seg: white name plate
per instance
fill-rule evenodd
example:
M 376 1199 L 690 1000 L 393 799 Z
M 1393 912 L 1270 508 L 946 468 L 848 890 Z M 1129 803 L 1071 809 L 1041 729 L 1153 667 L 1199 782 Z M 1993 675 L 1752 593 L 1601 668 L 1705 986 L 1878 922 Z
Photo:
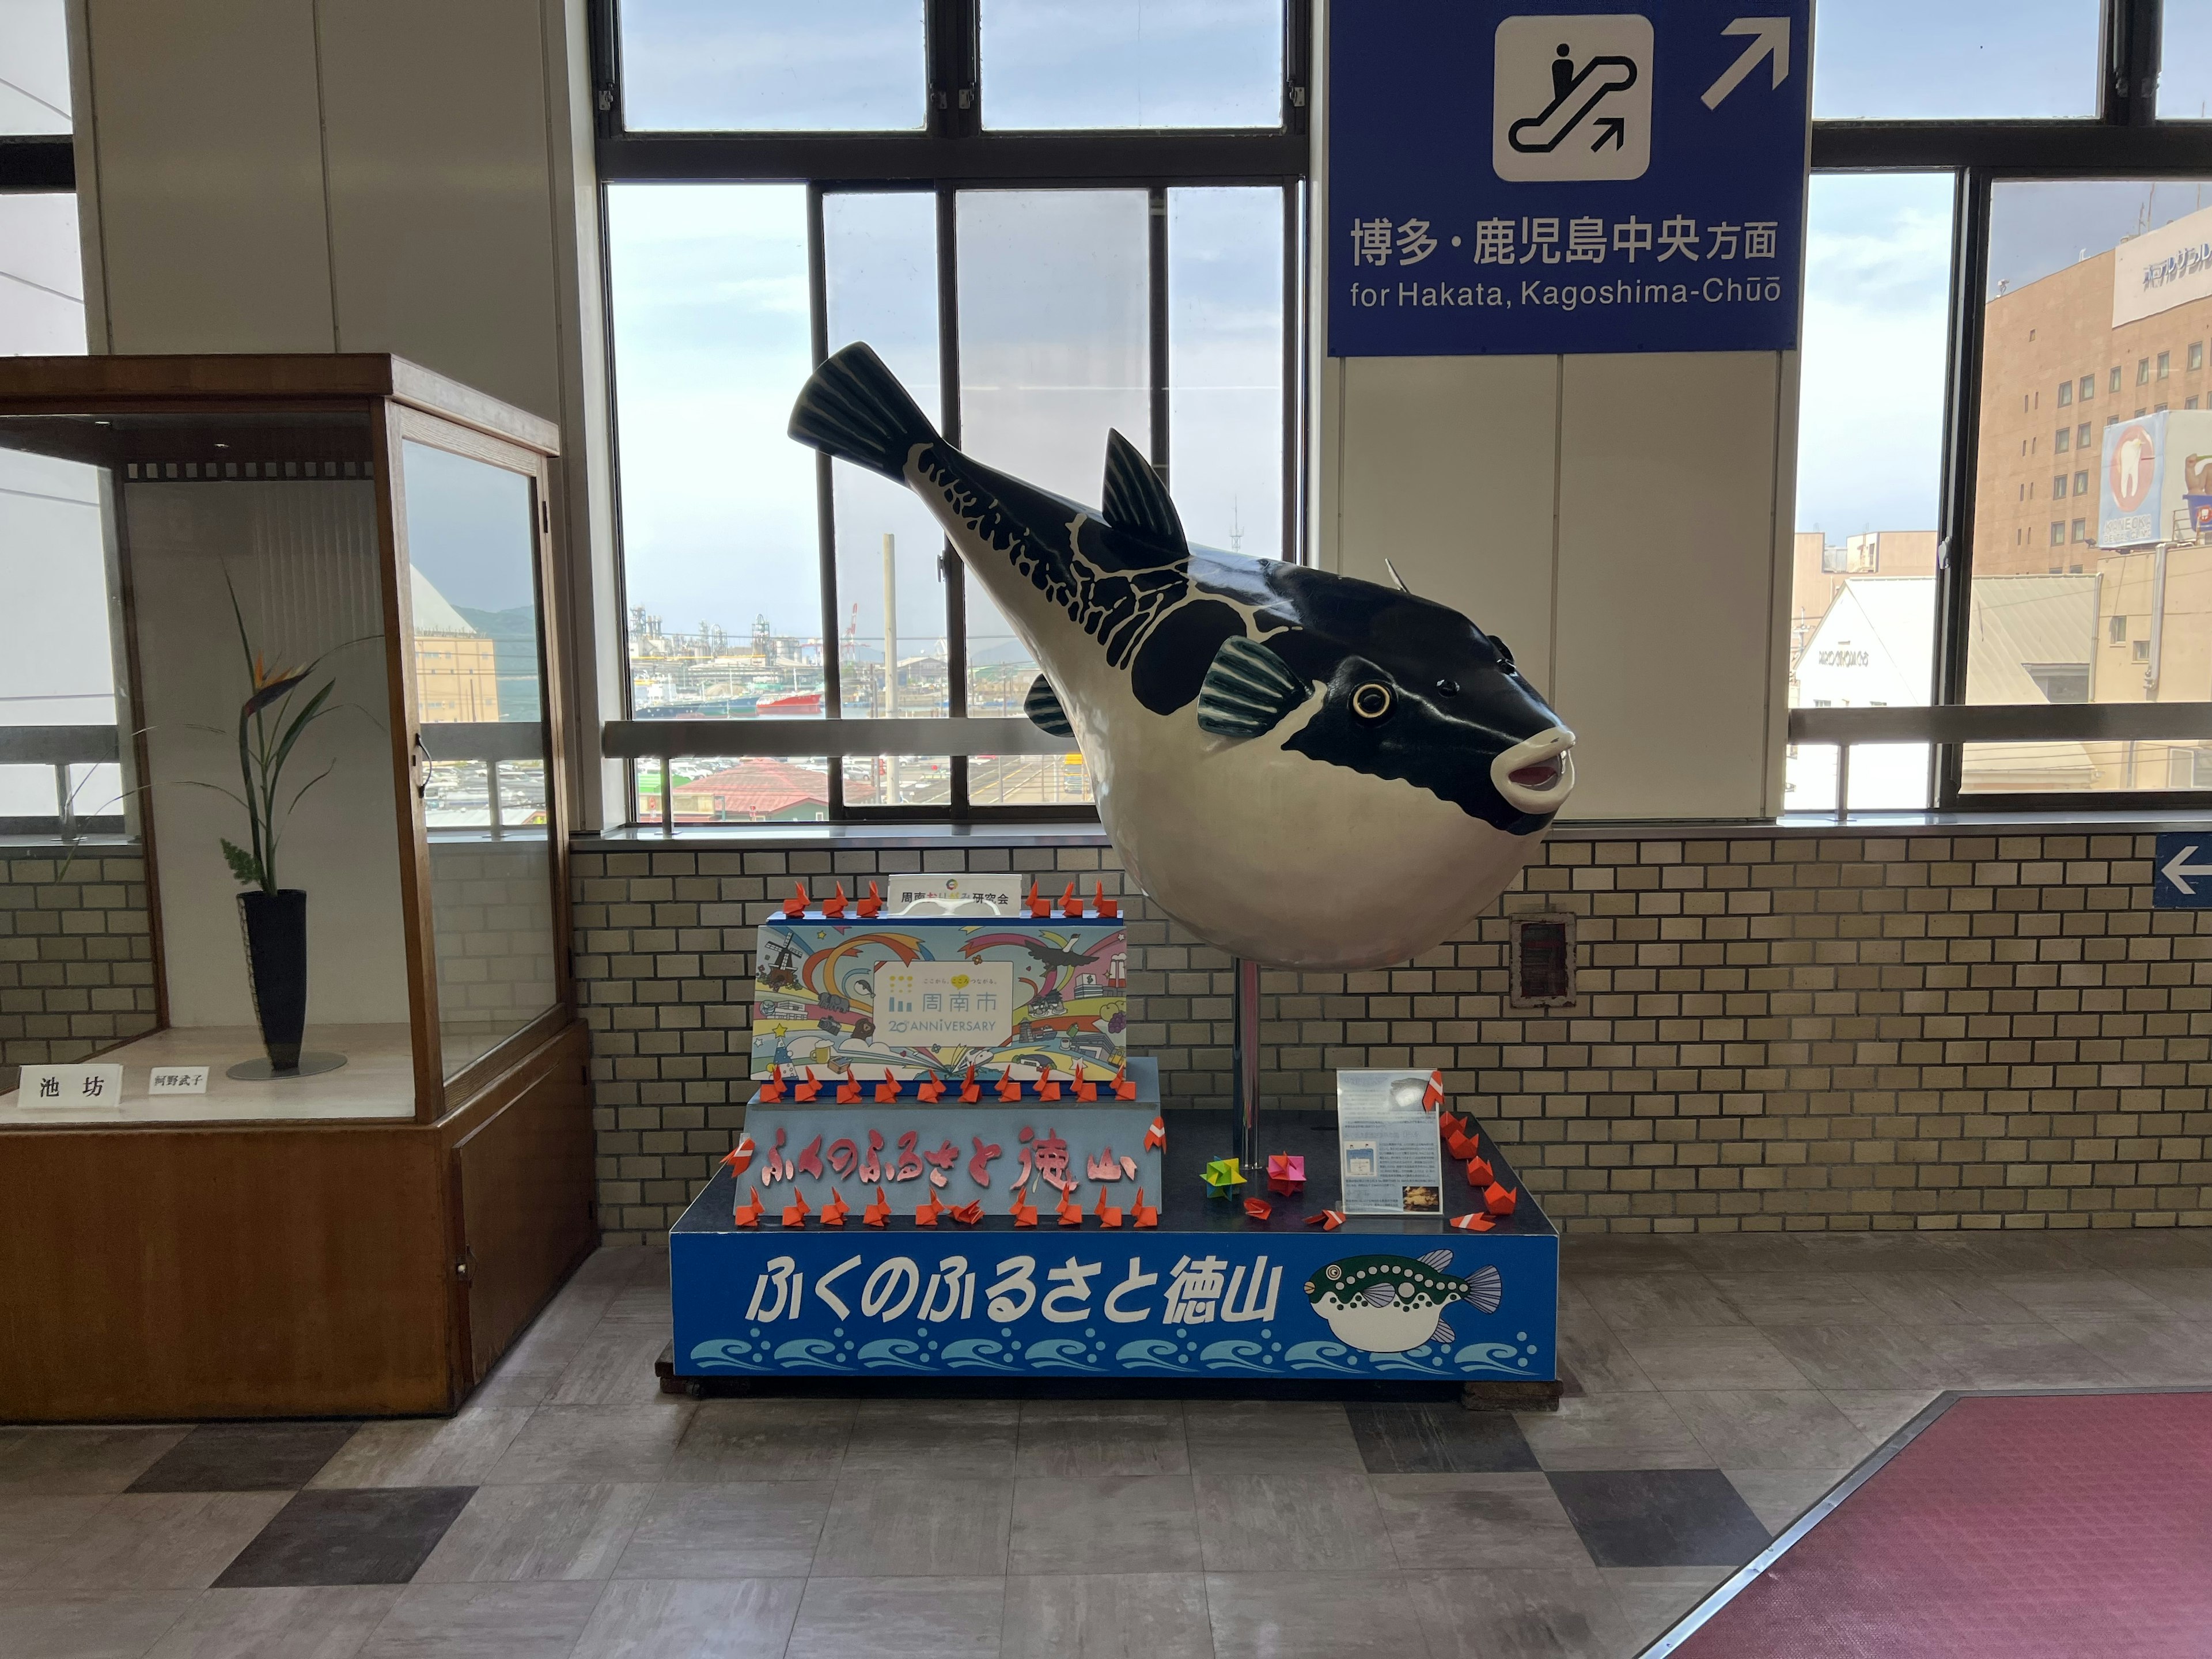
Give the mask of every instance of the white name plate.
M 122 1106 L 123 1067 L 118 1063 L 37 1067 L 26 1066 L 22 1070 L 17 1103 L 24 1108 L 70 1109 Z
M 206 1094 L 210 1069 L 207 1066 L 171 1066 L 155 1067 L 150 1072 L 149 1092 L 150 1096 L 203 1095 Z

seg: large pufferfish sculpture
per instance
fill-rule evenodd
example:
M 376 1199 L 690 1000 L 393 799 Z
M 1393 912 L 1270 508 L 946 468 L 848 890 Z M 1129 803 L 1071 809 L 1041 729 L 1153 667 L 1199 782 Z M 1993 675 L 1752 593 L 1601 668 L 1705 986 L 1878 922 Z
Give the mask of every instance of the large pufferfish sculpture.
M 1047 732 L 1073 737 L 1090 765 L 1102 822 L 1136 885 L 1192 933 L 1238 956 L 1282 967 L 1349 970 L 1400 963 L 1436 945 L 1494 902 L 1532 855 L 1573 786 L 1572 733 L 1517 671 L 1509 648 L 1449 607 L 1358 579 L 1189 544 L 1162 479 L 1121 434 L 1108 434 L 1103 508 L 1080 506 L 983 465 L 945 442 L 875 352 L 858 343 L 831 356 L 805 383 L 789 423 L 796 441 L 906 484 L 931 507 L 956 549 L 1042 667 L 1024 712 Z

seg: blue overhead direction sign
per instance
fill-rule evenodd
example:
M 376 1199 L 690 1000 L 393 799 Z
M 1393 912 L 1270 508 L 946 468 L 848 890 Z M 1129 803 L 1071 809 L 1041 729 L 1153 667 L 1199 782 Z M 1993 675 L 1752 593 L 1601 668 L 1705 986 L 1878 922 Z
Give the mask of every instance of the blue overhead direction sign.
M 1798 341 L 1809 136 L 1810 0 L 1569 0 L 1558 9 L 1499 12 L 1433 0 L 1335 0 L 1330 22 L 1328 129 L 1328 351 L 1340 356 L 1790 349 Z
M 2212 909 L 2212 828 L 2203 831 L 2161 832 L 2157 836 L 2153 874 L 2153 902 L 2154 909 Z

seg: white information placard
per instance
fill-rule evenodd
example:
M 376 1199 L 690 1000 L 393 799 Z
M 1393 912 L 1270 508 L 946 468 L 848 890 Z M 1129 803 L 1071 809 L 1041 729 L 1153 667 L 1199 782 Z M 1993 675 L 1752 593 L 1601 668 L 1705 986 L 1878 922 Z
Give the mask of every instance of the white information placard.
M 75 1109 L 122 1106 L 123 1067 L 117 1064 L 80 1065 L 22 1068 L 17 1104 L 28 1109 Z
M 155 1097 L 173 1095 L 205 1095 L 210 1069 L 207 1066 L 168 1066 L 154 1067 L 149 1073 L 149 1094 Z
M 1422 1106 L 1430 1076 L 1427 1072 L 1387 1070 L 1340 1070 L 1337 1076 L 1343 1208 L 1347 1214 L 1438 1214 L 1442 1205 L 1442 1152 L 1437 1115 Z
M 901 1047 L 951 1048 L 993 1048 L 1008 1042 L 1015 1002 L 1011 961 L 920 961 L 903 967 L 886 966 L 877 972 L 877 1039 Z
M 990 914 L 1010 915 L 1018 913 L 1025 890 L 1021 878 L 1009 874 L 901 874 L 883 878 L 886 908 L 892 914 L 945 914 L 958 908 L 988 906 Z

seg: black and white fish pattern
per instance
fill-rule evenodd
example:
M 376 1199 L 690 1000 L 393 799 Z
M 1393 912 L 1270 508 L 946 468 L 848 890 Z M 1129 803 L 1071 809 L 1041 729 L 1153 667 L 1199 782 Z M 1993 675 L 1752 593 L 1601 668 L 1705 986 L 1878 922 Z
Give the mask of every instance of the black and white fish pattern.
M 1120 433 L 1107 434 L 1103 507 L 1089 508 L 994 471 L 947 444 L 872 349 L 856 343 L 833 355 L 809 380 L 791 417 L 794 439 L 905 483 L 930 505 L 965 562 L 1043 667 L 1024 710 L 1043 730 L 1076 738 L 1091 766 L 1103 823 L 1139 886 L 1200 935 L 1238 954 L 1291 967 L 1359 967 L 1400 961 L 1429 947 L 1494 899 L 1528 858 L 1573 784 L 1572 734 L 1517 671 L 1510 651 L 1456 611 L 1401 590 L 1294 565 L 1191 546 L 1161 478 Z

